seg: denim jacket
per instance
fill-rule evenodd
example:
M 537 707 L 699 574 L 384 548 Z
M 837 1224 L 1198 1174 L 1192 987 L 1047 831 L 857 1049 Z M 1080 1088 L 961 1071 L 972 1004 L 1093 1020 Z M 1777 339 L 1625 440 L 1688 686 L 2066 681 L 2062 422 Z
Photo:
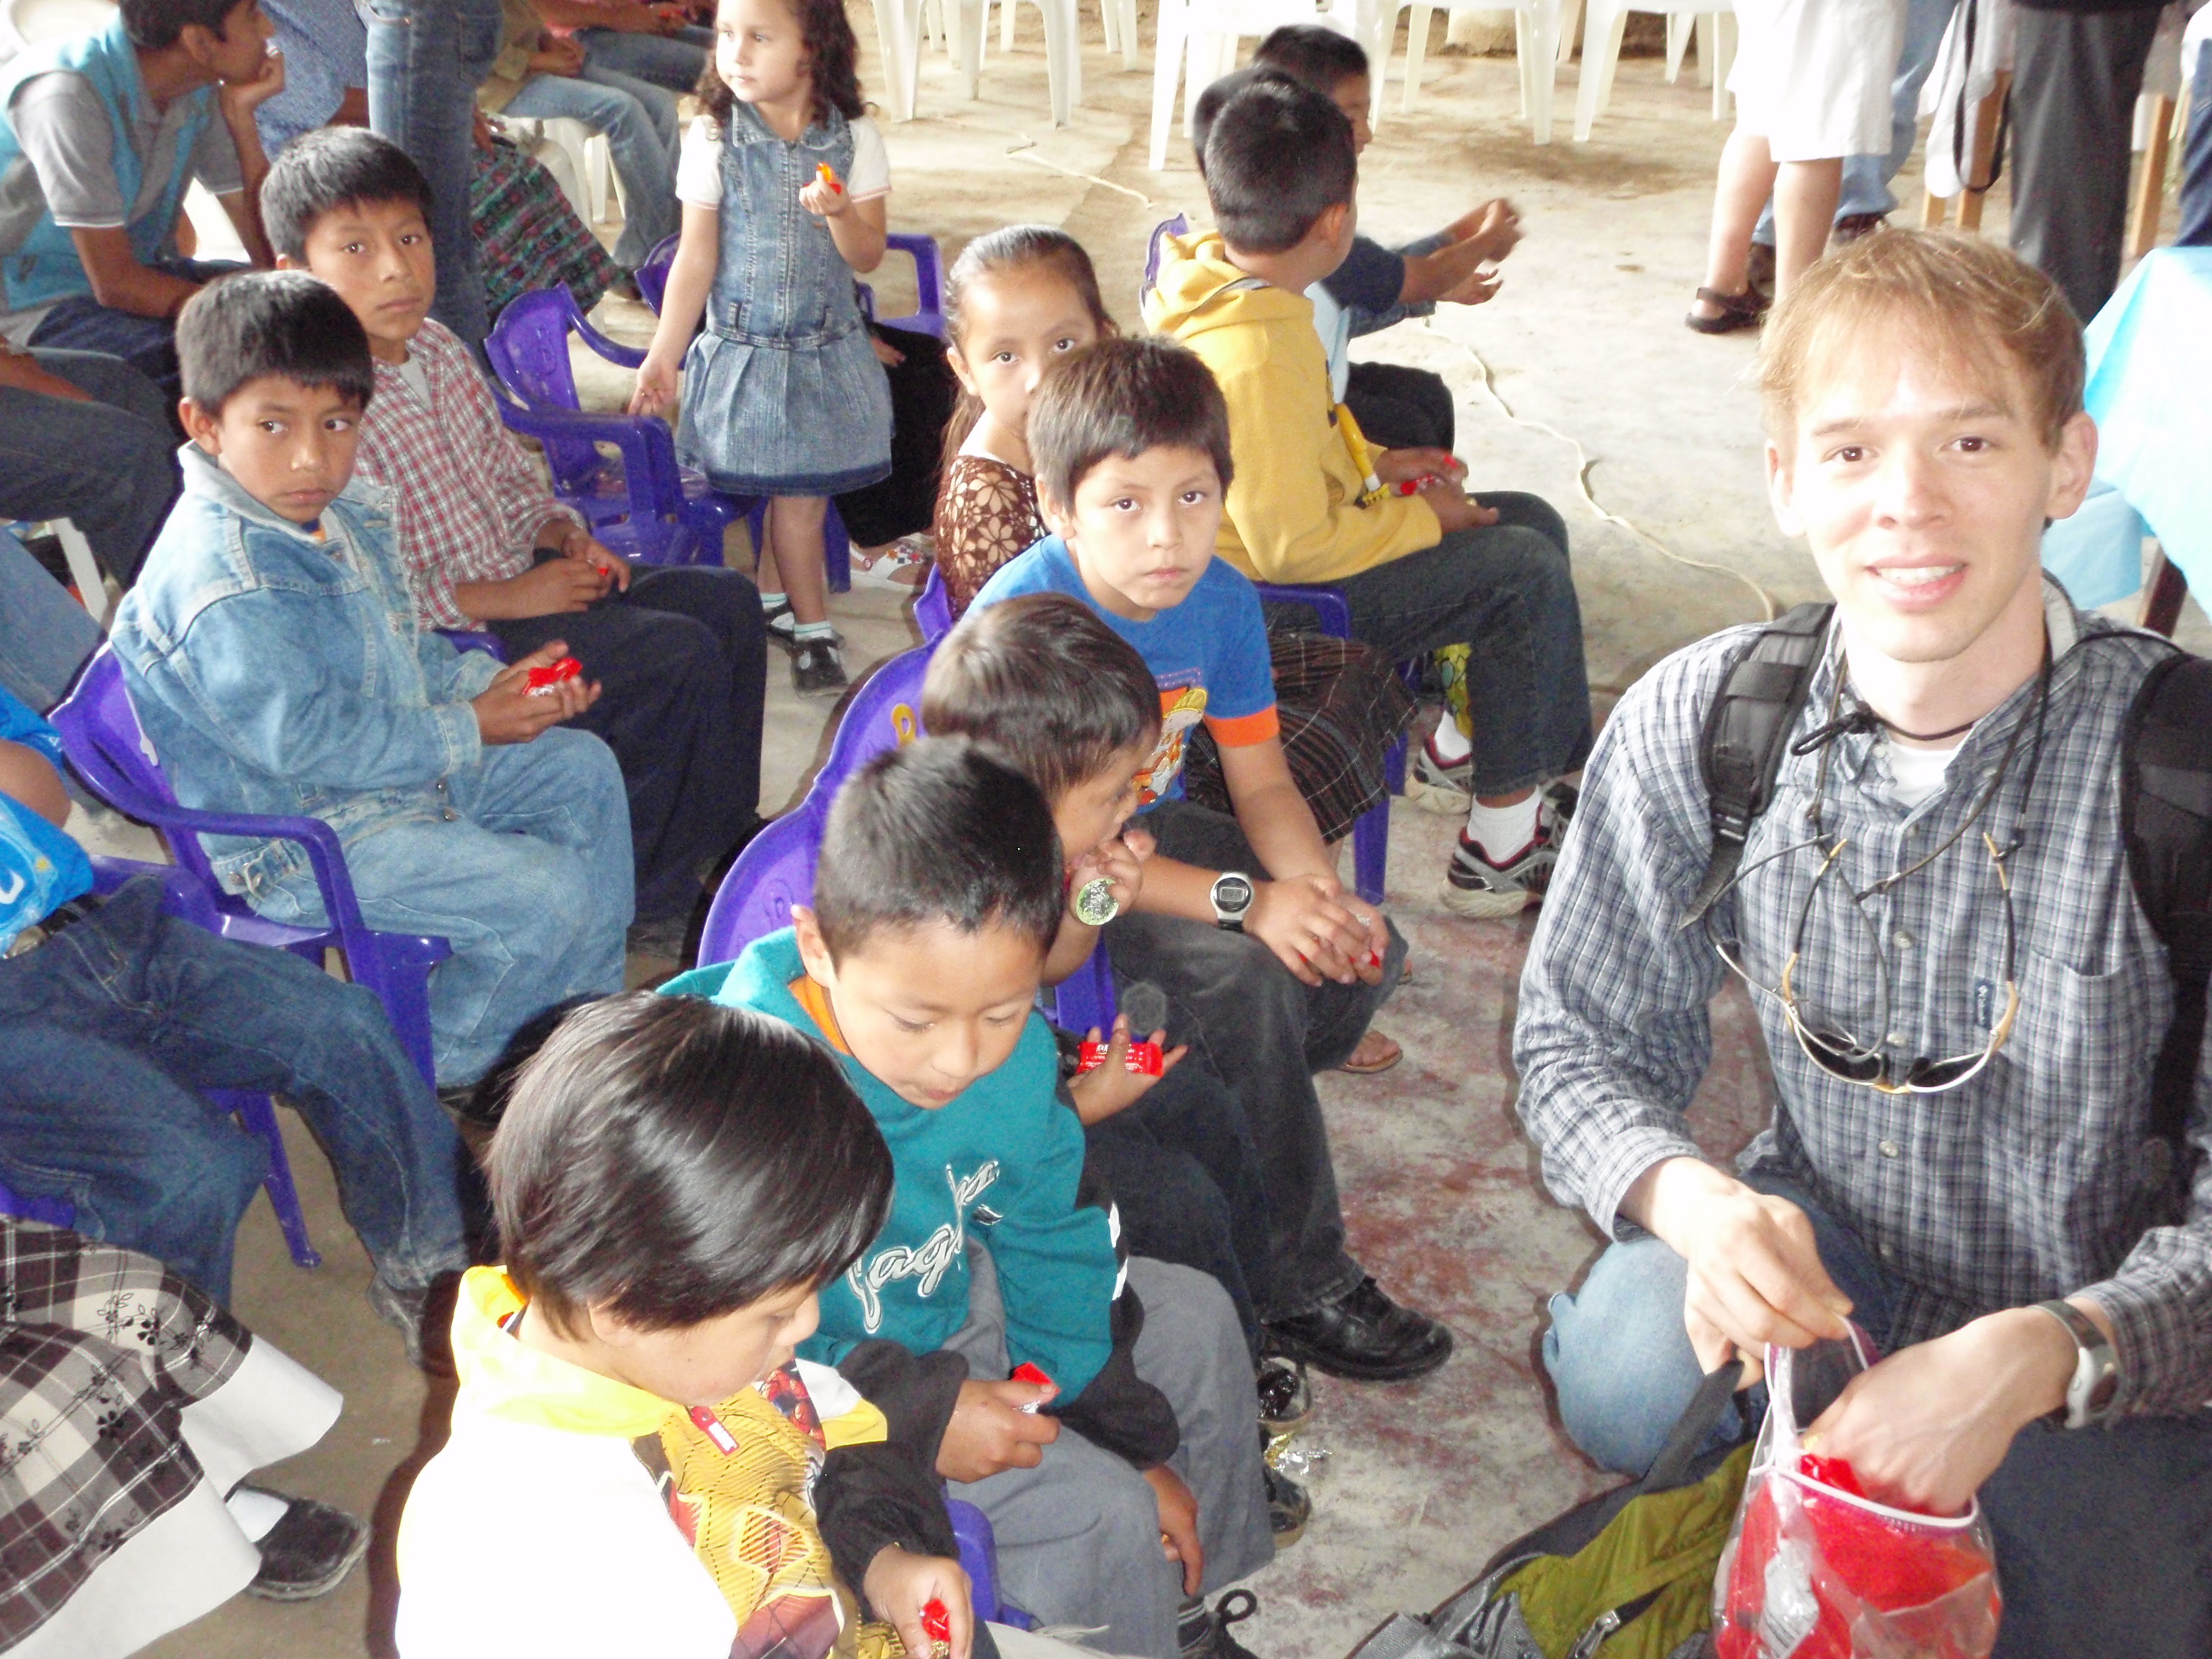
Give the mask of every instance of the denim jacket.
M 478 763 L 482 745 L 471 702 L 501 668 L 486 653 L 459 653 L 441 635 L 419 629 L 404 569 L 392 540 L 389 491 L 357 477 L 321 516 L 322 541 L 255 500 L 195 445 L 181 450 L 185 490 L 149 553 L 141 580 L 119 605 L 111 636 L 141 726 L 181 805 L 216 811 L 321 818 L 348 844 L 399 822 L 452 817 L 445 779 Z M 208 851 L 225 888 L 252 898 L 311 867 L 297 844 L 259 837 L 205 836 Z

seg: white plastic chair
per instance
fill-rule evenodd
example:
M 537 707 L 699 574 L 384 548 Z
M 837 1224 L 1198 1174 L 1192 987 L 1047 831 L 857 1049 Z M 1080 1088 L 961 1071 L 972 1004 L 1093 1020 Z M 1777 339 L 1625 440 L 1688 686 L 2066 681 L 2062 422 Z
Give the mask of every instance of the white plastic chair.
M 118 8 L 111 0 L 0 0 L 0 63 L 27 47 L 47 40 L 100 32 L 109 27 Z
M 546 147 L 552 154 L 539 153 L 537 157 L 553 173 L 576 212 L 588 228 L 606 221 L 611 177 L 611 146 L 605 136 L 577 119 L 568 118 L 526 118 L 503 114 L 498 118 L 511 131 Z
M 1120 53 L 1124 70 L 1135 70 L 1139 46 L 1135 0 L 1100 0 L 1100 12 L 1105 49 L 1109 53 Z M 1010 53 L 1014 46 L 1018 0 L 997 0 L 1000 14 L 1000 50 Z M 988 37 L 989 15 L 994 0 L 983 0 L 984 33 Z
M 1551 142 L 1561 12 L 1560 0 L 1520 0 L 1504 6 L 1490 0 L 1466 0 L 1442 7 L 1449 15 L 1512 9 L 1521 94 L 1521 117 L 1531 123 L 1533 143 L 1542 146 Z M 1370 125 L 1380 111 L 1382 83 L 1397 11 L 1410 9 L 1412 13 L 1404 65 L 1403 111 L 1411 112 L 1418 95 L 1433 14 L 1439 7 L 1416 0 L 1395 0 L 1380 52 L 1370 49 L 1370 63 L 1377 66 L 1373 77 L 1375 97 Z
M 1310 0 L 1161 0 L 1156 28 L 1153 100 L 1148 162 L 1153 171 L 1164 170 L 1179 82 L 1183 89 L 1182 112 L 1185 133 L 1190 131 L 1199 95 L 1207 85 L 1233 68 L 1238 40 L 1249 36 L 1263 36 L 1283 25 L 1333 21 L 1364 44 L 1367 39 L 1348 15 L 1323 12 Z
M 103 572 L 85 537 L 68 517 L 47 520 L 44 528 L 57 538 L 80 599 L 93 621 L 105 633 L 114 607 Z
M 1727 80 L 1735 44 L 1733 0 L 1589 0 L 1589 15 L 1583 36 L 1582 82 L 1577 94 L 1574 138 L 1587 143 L 1595 120 L 1608 104 L 1627 14 L 1632 11 L 1662 14 L 1668 17 L 1668 82 L 1677 82 L 1692 19 L 1698 40 L 1698 84 L 1711 88 L 1713 120 L 1723 120 L 1728 113 Z
M 880 48 L 884 66 L 884 103 L 894 123 L 914 118 L 922 43 L 939 25 L 945 28 L 951 57 L 960 75 L 962 96 L 972 100 L 978 95 L 987 27 L 988 0 L 878 0 L 875 6 Z M 1066 126 L 1082 98 L 1080 45 L 1076 0 L 1036 0 L 1044 17 L 1051 118 L 1054 126 Z M 1124 56 L 1133 56 L 1134 0 L 1103 0 L 1109 9 L 1119 8 L 1115 21 L 1117 39 L 1129 42 Z M 1011 45 L 1011 12 L 1002 17 L 1002 29 Z M 926 15 L 928 4 L 939 8 L 935 20 Z

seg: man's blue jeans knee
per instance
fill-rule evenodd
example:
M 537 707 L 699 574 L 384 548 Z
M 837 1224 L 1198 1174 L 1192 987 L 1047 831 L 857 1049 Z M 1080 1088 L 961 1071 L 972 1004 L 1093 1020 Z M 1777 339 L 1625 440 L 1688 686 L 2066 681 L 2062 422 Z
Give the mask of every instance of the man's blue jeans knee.
M 573 38 L 585 51 L 587 68 L 615 71 L 677 94 L 694 92 L 713 48 L 713 31 L 689 26 L 667 36 L 603 28 L 578 29 Z
M 675 233 L 680 221 L 674 182 L 678 141 L 676 107 L 672 95 L 659 88 L 611 71 L 587 69 L 580 78 L 538 73 L 526 81 L 506 106 L 505 112 L 526 119 L 574 118 L 607 137 L 613 165 L 623 192 L 624 226 L 613 252 L 618 264 L 633 270 L 660 240 Z

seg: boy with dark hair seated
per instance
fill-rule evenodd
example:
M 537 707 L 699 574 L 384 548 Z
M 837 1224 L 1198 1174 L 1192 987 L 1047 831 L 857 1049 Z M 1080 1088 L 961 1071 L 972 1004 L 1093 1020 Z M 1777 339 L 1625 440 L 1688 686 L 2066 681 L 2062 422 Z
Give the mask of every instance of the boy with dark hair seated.
M 938 1468 L 992 1519 L 1004 1594 L 1048 1624 L 1093 1627 L 1101 1650 L 1163 1659 L 1196 1650 L 1229 1656 L 1224 1624 L 1200 1595 L 1253 1572 L 1273 1556 L 1246 1350 L 1220 1285 L 1193 1269 L 1122 1255 L 1110 1197 L 1086 1177 L 1083 1131 L 1060 1095 L 1058 1045 L 1032 1005 L 1066 899 L 1052 811 L 1030 782 L 963 738 L 929 738 L 875 758 L 844 787 L 829 815 L 811 907 L 793 907 L 794 927 L 757 940 L 737 962 L 677 983 L 783 1019 L 833 1047 L 890 1144 L 898 1184 L 884 1227 L 841 1279 L 823 1287 L 821 1332 L 805 1351 L 830 1361 L 870 1337 L 889 1338 L 918 1355 L 948 1349 L 963 1357 L 971 1379 L 921 1437 Z M 1052 1386 L 1006 1380 L 1024 1364 L 1042 1369 Z
M 232 276 L 191 301 L 179 319 L 186 490 L 118 612 L 112 640 L 133 707 L 182 805 L 222 812 L 319 817 L 340 836 L 363 918 L 373 929 L 447 938 L 453 952 L 429 975 L 431 1034 L 441 1085 L 472 1083 L 528 1016 L 570 995 L 620 989 L 632 888 L 627 811 L 613 757 L 595 736 L 554 728 L 590 706 L 598 688 L 573 678 L 533 690 L 529 674 L 565 653 L 558 640 L 507 667 L 416 626 L 380 489 L 351 476 L 358 424 L 374 389 L 368 340 L 352 313 L 330 288 L 301 273 Z M 307 853 L 294 842 L 250 836 L 204 836 L 222 883 L 274 921 L 321 926 L 328 921 Z
M 692 998 L 635 993 L 572 1011 L 519 1073 L 488 1166 L 507 1265 L 469 1273 L 453 1324 L 459 1390 L 449 1440 L 414 1482 L 400 1528 L 398 1644 L 410 1659 L 476 1659 L 495 1652 L 576 1659 L 635 1653 L 661 1659 L 886 1659 L 932 1653 L 924 1612 L 941 1602 L 955 1659 L 970 1653 L 970 1584 L 956 1560 L 950 1522 L 927 1462 L 886 1433 L 886 1417 L 836 1371 L 793 1355 L 816 1329 L 817 1299 L 877 1234 L 892 1198 L 894 1166 L 874 1123 L 825 1050 L 779 1022 Z
M 684 919 L 700 896 L 700 878 L 757 830 L 766 647 L 757 591 L 744 574 L 719 567 L 633 569 L 550 494 L 540 465 L 502 426 L 493 392 L 459 337 L 428 315 L 436 289 L 428 183 L 413 161 L 390 142 L 356 128 L 329 127 L 302 136 L 283 153 L 263 189 L 263 210 L 283 267 L 303 267 L 336 289 L 368 334 L 376 394 L 361 424 L 360 471 L 393 491 L 398 542 L 423 628 L 489 628 L 517 656 L 561 638 L 605 693 L 576 722 L 612 748 L 628 787 L 639 918 Z
M 1449 871 L 1443 902 L 1462 915 L 1504 917 L 1541 898 L 1570 801 L 1547 787 L 1582 764 L 1592 731 L 1579 614 L 1562 520 L 1535 496 L 1497 493 L 1477 503 L 1462 490 L 1462 466 L 1443 449 L 1370 450 L 1352 414 L 1335 404 L 1307 291 L 1344 263 L 1355 235 L 1356 148 L 1351 123 L 1326 97 L 1280 76 L 1256 74 L 1225 100 L 1206 136 L 1203 171 L 1218 228 L 1166 240 L 1155 285 L 1144 296 L 1146 323 L 1191 348 L 1206 362 L 1227 401 L 1236 463 L 1218 536 L 1220 556 L 1256 580 L 1329 585 L 1346 599 L 1353 635 L 1398 659 L 1456 643 L 1471 647 L 1467 690 L 1478 742 L 1469 773 L 1474 804 Z
M 1359 1381 L 1402 1380 L 1436 1369 L 1451 1352 L 1444 1327 L 1392 1301 L 1347 1254 L 1333 1164 L 1313 1076 L 1347 1058 L 1400 979 L 1406 946 L 1380 911 L 1346 891 L 1282 757 L 1261 604 L 1249 582 L 1214 554 L 1224 487 L 1233 475 L 1229 414 L 1207 367 L 1188 350 L 1158 339 L 1105 341 L 1070 359 L 1046 378 L 1031 404 L 1029 437 L 1043 513 L 1059 532 L 1000 569 L 983 588 L 970 614 L 1018 595 L 1054 591 L 1083 601 L 1142 658 L 1164 716 L 1156 745 L 1138 759 L 1135 805 L 1158 850 L 1143 865 L 1129 904 L 1105 927 L 1117 983 L 1156 985 L 1168 996 L 1172 1035 L 1194 1045 L 1236 1094 L 1261 1152 L 1270 1224 L 1270 1270 L 1259 1312 L 1269 1350 Z M 1217 740 L 1233 817 L 1182 798 L 1184 737 L 1203 720 Z

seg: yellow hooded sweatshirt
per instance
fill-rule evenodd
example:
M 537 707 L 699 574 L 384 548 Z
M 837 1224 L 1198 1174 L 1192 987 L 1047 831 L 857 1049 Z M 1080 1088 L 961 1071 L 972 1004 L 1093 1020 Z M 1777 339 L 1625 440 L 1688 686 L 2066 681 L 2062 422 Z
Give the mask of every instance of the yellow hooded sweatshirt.
M 1363 505 L 1370 486 L 1366 446 L 1348 411 L 1332 404 L 1328 365 L 1308 299 L 1251 277 L 1229 261 L 1218 232 L 1203 231 L 1164 239 L 1156 285 L 1143 296 L 1146 325 L 1191 348 L 1212 369 L 1227 403 L 1234 472 L 1215 550 L 1248 577 L 1275 584 L 1311 584 L 1340 580 L 1437 544 L 1443 532 L 1432 509 L 1418 497 L 1383 496 Z

